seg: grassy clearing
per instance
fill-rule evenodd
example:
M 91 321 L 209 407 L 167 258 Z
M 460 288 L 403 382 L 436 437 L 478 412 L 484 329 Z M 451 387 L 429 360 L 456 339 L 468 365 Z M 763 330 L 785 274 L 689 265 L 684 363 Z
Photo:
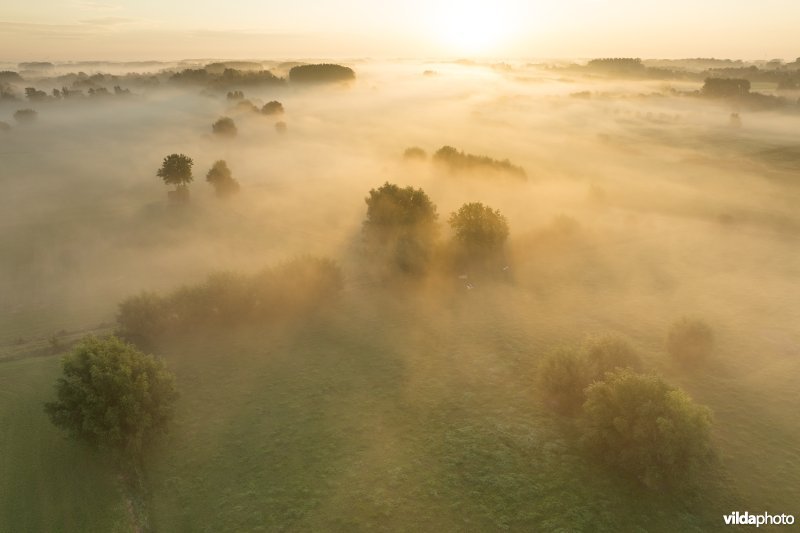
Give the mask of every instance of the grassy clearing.
M 68 441 L 51 425 L 43 410 L 43 403 L 53 396 L 53 385 L 60 370 L 58 357 L 46 357 L 0 363 L 0 496 L 0 531 L 9 533 L 24 532 L 129 532 L 126 510 L 115 471 L 102 457 L 79 445 Z

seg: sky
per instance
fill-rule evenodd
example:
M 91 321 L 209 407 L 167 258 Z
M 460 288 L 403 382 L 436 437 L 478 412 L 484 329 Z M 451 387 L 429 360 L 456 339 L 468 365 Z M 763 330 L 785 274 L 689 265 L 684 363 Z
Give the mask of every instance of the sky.
M 800 56 L 800 41 L 796 23 L 800 18 L 800 0 L 658 0 L 459 0 L 342 0 L 323 2 L 316 0 L 196 0 L 192 2 L 163 0 L 2 0 L 0 7 L 0 61 L 127 60 L 205 58 L 235 59 L 460 57 L 523 58 L 582 58 L 615 56 L 655 58 L 708 57 L 754 59 L 794 59 Z

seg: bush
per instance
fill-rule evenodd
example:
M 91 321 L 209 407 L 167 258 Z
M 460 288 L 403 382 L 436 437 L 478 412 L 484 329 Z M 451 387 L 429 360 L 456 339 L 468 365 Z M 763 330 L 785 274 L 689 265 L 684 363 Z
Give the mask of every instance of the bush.
M 46 403 L 45 411 L 56 426 L 69 432 L 72 437 L 96 447 L 114 449 L 130 455 L 137 455 L 156 432 L 163 429 L 171 416 L 173 403 L 177 398 L 173 377 L 166 369 L 163 363 L 114 337 L 99 339 L 89 335 L 63 361 L 63 375 L 56 383 L 57 401 Z
M 672 324 L 667 336 L 666 345 L 668 353 L 676 360 L 683 364 L 696 364 L 707 360 L 713 350 L 714 340 L 713 332 L 710 326 L 702 320 L 684 317 Z
M 16 121 L 21 124 L 32 123 L 38 118 L 38 114 L 35 110 L 31 109 L 21 109 L 14 112 L 13 116 Z
M 584 350 L 590 368 L 590 372 L 593 380 L 603 379 L 605 373 L 621 369 L 626 369 L 640 370 L 642 366 L 640 358 L 628 340 L 619 334 L 611 333 L 606 333 L 588 338 L 584 345 Z
M 222 160 L 217 160 L 207 174 L 206 179 L 214 188 L 215 192 L 218 197 L 227 197 L 239 191 L 240 187 L 238 181 L 233 178 L 230 170 L 227 165 L 226 161 Z
M 624 370 L 608 375 L 606 380 L 593 383 L 586 391 L 587 399 L 583 408 L 583 441 L 590 451 L 606 463 L 622 472 L 635 478 L 648 487 L 672 486 L 690 480 L 697 470 L 711 458 L 712 454 L 709 435 L 712 416 L 707 408 L 694 404 L 684 392 L 669 385 L 656 376 L 647 376 Z
M 454 237 L 458 243 L 474 253 L 491 252 L 496 251 L 502 247 L 510 233 L 506 219 L 500 212 L 478 202 L 463 204 L 457 212 L 451 214 L 448 221 L 454 232 Z
M 212 124 L 212 132 L 217 135 L 221 136 L 230 137 L 235 137 L 238 131 L 234 122 L 230 117 L 222 117 Z
M 129 298 L 120 304 L 117 319 L 119 336 L 142 347 L 150 348 L 165 336 L 195 331 L 199 328 L 205 329 L 231 326 L 239 324 L 296 318 L 312 312 L 337 296 L 343 287 L 343 278 L 340 268 L 332 260 L 310 257 L 301 257 L 276 267 L 265 269 L 253 275 L 223 272 L 210 275 L 204 283 L 182 287 L 162 297 L 148 292 Z
M 403 154 L 403 157 L 408 160 L 425 160 L 427 157 L 427 153 L 422 148 L 414 146 L 415 147 L 410 147 L 405 150 Z
M 623 369 L 641 369 L 641 361 L 629 342 L 623 337 L 614 333 L 607 333 L 597 336 L 589 337 L 581 347 L 560 348 L 546 355 L 539 364 L 538 373 L 538 384 L 540 392 L 547 406 L 559 414 L 574 415 L 579 411 L 586 398 L 585 390 L 591 383 L 604 379 L 606 373 Z
M 265 115 L 279 115 L 284 113 L 284 107 L 280 102 L 276 101 L 271 101 L 262 106 L 261 113 Z
M 548 407 L 559 414 L 572 415 L 578 411 L 584 402 L 584 390 L 591 381 L 590 371 L 583 353 L 575 348 L 560 348 L 546 355 L 540 362 L 538 369 L 538 381 L 539 391 Z

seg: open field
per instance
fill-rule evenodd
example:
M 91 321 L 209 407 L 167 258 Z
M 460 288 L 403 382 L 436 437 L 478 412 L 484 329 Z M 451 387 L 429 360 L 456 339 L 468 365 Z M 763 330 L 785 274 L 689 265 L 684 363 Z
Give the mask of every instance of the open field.
M 723 515 L 736 511 L 800 514 L 800 326 L 800 184 L 796 112 L 742 112 L 741 128 L 729 126 L 730 106 L 662 91 L 663 82 L 560 77 L 531 64 L 504 70 L 486 65 L 408 62 L 357 64 L 358 80 L 349 86 L 255 88 L 246 95 L 256 101 L 282 100 L 288 130 L 279 134 L 271 117 L 232 113 L 224 95 L 167 86 L 121 101 L 67 100 L 38 105 L 38 123 L 1 133 L 4 195 L 0 197 L 0 531 L 136 531 L 126 494 L 112 461 L 67 439 L 48 422 L 42 405 L 53 398 L 60 356 L 83 335 L 111 333 L 120 301 L 145 289 L 165 294 L 223 269 L 247 274 L 306 253 L 333 258 L 342 268 L 345 284 L 338 299 L 306 316 L 209 328 L 163 338 L 152 349 L 174 373 L 180 394 L 173 423 L 145 457 L 144 495 L 151 531 L 724 531 Z M 658 373 L 713 411 L 712 440 L 718 459 L 696 485 L 677 495 L 645 490 L 583 454 L 575 421 L 546 410 L 536 388 L 536 366 L 547 352 L 609 330 L 626 335 L 649 371 Z M 507 274 L 497 279 L 470 274 L 470 285 L 446 268 L 421 280 L 375 278 L 363 253 L 364 196 L 386 182 L 423 188 L 438 208 L 441 242 L 450 240 L 447 216 L 465 202 L 480 201 L 500 210 L 508 220 Z M 670 323 L 684 315 L 702 317 L 715 331 L 715 352 L 707 364 L 688 370 L 671 362 L 664 345 Z M 420 145 L 429 155 L 445 144 L 524 167 L 528 180 L 449 172 L 430 160 L 403 160 L 403 149 Z M 189 205 L 172 207 L 155 172 L 164 156 L 175 151 L 196 159 Z M 205 171 L 218 159 L 226 159 L 242 188 L 239 196 L 222 202 L 205 182 Z M 228 113 L 240 129 L 236 139 L 216 138 L 210 123 Z M 14 109 L 1 103 L 0 120 Z

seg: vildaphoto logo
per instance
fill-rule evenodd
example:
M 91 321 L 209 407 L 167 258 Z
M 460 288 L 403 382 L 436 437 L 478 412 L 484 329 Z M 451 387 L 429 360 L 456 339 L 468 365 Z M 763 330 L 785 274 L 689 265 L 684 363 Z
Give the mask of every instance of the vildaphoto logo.
M 787 514 L 781 514 L 771 515 L 767 513 L 759 514 L 751 514 L 748 512 L 741 513 L 737 511 L 723 517 L 724 521 L 726 525 L 752 525 L 759 527 L 762 525 L 793 525 L 795 522 L 795 516 Z

